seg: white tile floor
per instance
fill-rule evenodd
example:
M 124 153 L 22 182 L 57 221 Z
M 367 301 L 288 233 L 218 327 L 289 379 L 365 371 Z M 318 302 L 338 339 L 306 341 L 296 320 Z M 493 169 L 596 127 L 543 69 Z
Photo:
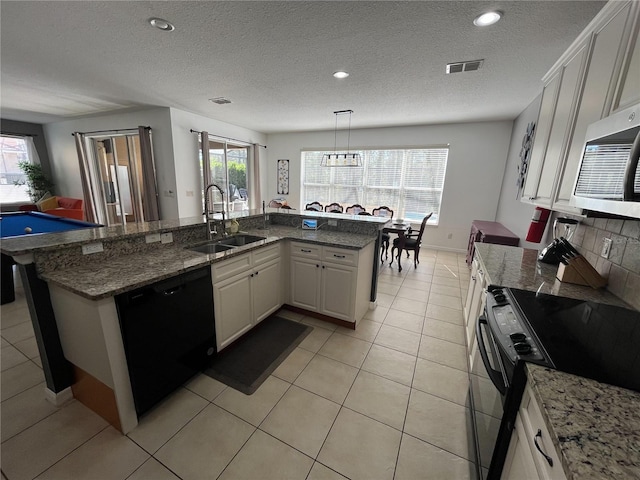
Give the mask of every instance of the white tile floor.
M 121 479 L 140 480 L 185 479 L 393 479 L 474 479 L 466 402 L 467 385 L 462 308 L 469 279 L 463 255 L 423 249 L 418 269 L 405 259 L 403 273 L 383 265 L 379 278 L 378 308 L 369 312 L 354 331 L 283 310 L 280 315 L 314 326 L 314 330 L 252 396 L 246 396 L 204 375 L 197 376 L 146 415 L 135 430 L 125 437 L 76 400 L 56 409 L 43 398 L 44 379 L 23 292 L 18 288 L 16 302 L 1 306 L 1 466 L 3 479 Z

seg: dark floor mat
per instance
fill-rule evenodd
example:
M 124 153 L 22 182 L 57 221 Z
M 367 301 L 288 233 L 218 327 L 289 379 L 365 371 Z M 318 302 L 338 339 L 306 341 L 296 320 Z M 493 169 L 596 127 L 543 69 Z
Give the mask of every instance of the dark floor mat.
M 270 316 L 214 358 L 207 369 L 203 373 L 227 385 L 248 395 L 252 395 L 264 381 L 313 329 L 312 327 L 276 316 Z

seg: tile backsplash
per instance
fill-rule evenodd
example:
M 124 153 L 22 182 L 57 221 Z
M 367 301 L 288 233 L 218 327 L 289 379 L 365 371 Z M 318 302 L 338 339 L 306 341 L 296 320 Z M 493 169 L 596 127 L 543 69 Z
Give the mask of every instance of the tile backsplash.
M 582 218 L 574 236 L 571 242 L 596 269 L 603 277 L 608 278 L 608 290 L 640 311 L 640 220 L 627 220 L 592 218 Z M 612 242 L 608 260 L 600 256 L 604 238 L 611 238 Z

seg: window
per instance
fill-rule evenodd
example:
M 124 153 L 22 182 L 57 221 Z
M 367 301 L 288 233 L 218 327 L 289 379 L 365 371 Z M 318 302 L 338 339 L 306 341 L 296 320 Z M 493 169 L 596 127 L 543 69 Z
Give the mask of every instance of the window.
M 318 201 L 324 204 L 337 202 L 345 206 L 357 203 L 363 205 L 369 213 L 374 208 L 384 205 L 392 209 L 396 218 L 404 218 L 419 223 L 428 213 L 433 212 L 428 224 L 438 224 L 449 147 L 381 150 L 360 150 L 363 160 L 363 167 L 324 167 L 319 164 L 325 151 L 302 151 L 302 191 L 303 204 Z
M 221 142 L 210 136 L 209 141 L 209 160 L 211 179 L 205 183 L 215 183 L 225 190 L 225 210 L 230 211 L 237 211 L 249 209 L 249 197 L 250 193 L 248 172 L 249 166 L 249 154 L 250 146 Z M 214 203 L 214 210 L 219 211 L 220 207 Z M 216 194 L 213 191 L 214 199 Z
M 22 161 L 33 161 L 29 155 L 30 149 L 28 143 L 32 139 L 19 137 L 2 135 L 0 138 L 0 204 L 21 203 L 27 203 L 31 202 L 28 192 L 28 188 L 26 184 L 20 185 L 15 185 L 14 182 L 25 182 L 26 176 L 17 165 Z

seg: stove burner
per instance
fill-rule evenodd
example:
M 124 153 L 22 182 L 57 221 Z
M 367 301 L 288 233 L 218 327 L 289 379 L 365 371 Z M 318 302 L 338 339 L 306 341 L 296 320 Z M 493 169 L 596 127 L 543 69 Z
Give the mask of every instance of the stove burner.
M 514 348 L 518 354 L 528 354 L 530 353 L 532 349 L 531 345 L 525 342 L 516 342 L 518 343 L 514 343 Z
M 514 343 L 522 342 L 526 340 L 526 335 L 523 333 L 513 333 L 509 335 L 511 339 Z

